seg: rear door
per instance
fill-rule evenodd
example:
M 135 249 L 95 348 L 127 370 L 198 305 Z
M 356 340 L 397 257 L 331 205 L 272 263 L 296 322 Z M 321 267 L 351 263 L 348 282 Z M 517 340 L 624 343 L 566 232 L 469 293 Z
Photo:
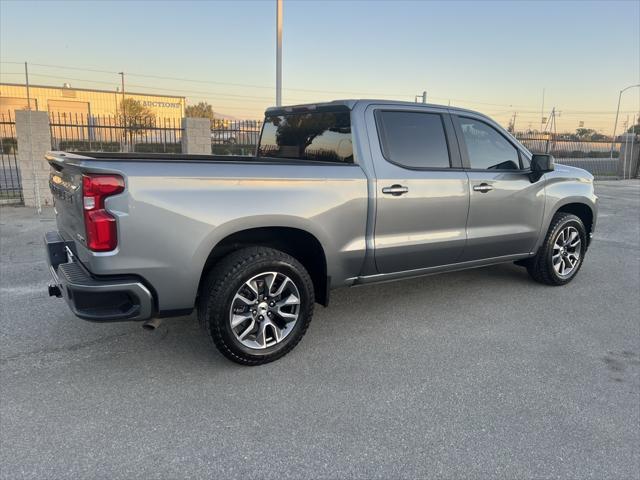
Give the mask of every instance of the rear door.
M 470 115 L 452 115 L 460 145 L 461 156 L 469 178 L 470 190 L 470 205 L 467 226 L 467 242 L 462 261 L 468 261 L 528 253 L 533 249 L 540 231 L 544 208 L 544 181 L 532 182 L 529 175 L 529 159 L 511 138 L 497 125 L 480 116 Z
M 468 212 L 469 194 L 467 177 L 462 167 L 452 122 L 445 109 L 420 107 L 372 106 L 367 109 L 367 127 L 376 176 L 376 213 L 374 235 L 376 267 L 381 274 L 419 269 L 455 263 L 461 257 L 466 239 L 465 226 Z

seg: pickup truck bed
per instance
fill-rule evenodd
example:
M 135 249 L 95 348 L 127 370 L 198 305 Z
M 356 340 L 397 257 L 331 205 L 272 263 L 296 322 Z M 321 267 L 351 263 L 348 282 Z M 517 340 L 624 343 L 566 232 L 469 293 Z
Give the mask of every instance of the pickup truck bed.
M 48 157 L 52 170 L 52 178 L 60 178 L 59 184 L 51 182 L 56 205 L 59 232 L 78 260 L 94 275 L 103 277 L 136 273 L 155 294 L 155 315 L 163 316 L 193 310 L 202 273 L 210 261 L 209 256 L 217 244 L 236 232 L 251 230 L 258 236 L 260 228 L 281 228 L 303 231 L 322 242 L 330 260 L 326 268 L 338 286 L 360 269 L 365 253 L 366 212 L 368 199 L 366 178 L 360 166 L 302 162 L 293 160 L 257 161 L 252 157 L 181 156 L 122 154 L 117 155 L 97 153 L 72 154 L 52 152 Z M 118 246 L 116 250 L 97 254 L 85 247 L 82 210 L 82 175 L 107 173 L 120 175 L 127 180 L 125 193 L 105 199 L 106 207 L 118 222 Z M 319 296 L 326 295 L 326 273 Z

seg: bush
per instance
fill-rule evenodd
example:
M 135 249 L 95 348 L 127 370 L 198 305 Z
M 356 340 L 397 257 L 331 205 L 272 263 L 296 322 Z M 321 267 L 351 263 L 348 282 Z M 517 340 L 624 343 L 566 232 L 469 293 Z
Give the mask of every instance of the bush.
M 6 138 L 1 138 L 1 150 L 3 154 L 12 154 L 16 152 L 17 150 L 17 139 L 14 137 L 8 137 Z
M 600 150 L 596 151 L 592 150 L 590 151 L 574 150 L 570 151 L 566 150 L 555 150 L 551 152 L 555 158 L 610 158 L 610 151 L 604 151 Z M 618 158 L 619 154 L 619 151 L 613 151 L 613 158 Z
M 104 142 L 94 141 L 90 142 L 87 140 L 64 140 L 59 142 L 58 149 L 64 151 L 90 151 L 113 152 L 120 152 L 120 146 L 119 142 Z
M 136 143 L 134 146 L 134 152 L 139 153 L 169 153 L 178 154 L 182 153 L 182 147 L 181 143 Z
M 256 146 L 252 144 L 250 145 L 228 144 L 212 144 L 212 154 L 217 155 L 228 155 L 245 156 L 249 156 L 254 155 Z

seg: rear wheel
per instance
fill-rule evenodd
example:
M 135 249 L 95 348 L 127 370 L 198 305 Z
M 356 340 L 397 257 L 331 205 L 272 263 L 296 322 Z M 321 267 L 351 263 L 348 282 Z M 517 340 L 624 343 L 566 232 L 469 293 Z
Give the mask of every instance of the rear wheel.
M 294 348 L 304 335 L 313 315 L 314 295 L 312 282 L 307 271 L 297 260 L 281 251 L 264 247 L 252 247 L 238 250 L 220 261 L 207 276 L 200 294 L 198 309 L 199 320 L 208 332 L 219 351 L 229 359 L 245 365 L 257 365 L 278 359 Z
M 582 221 L 575 215 L 559 211 L 553 218 L 544 242 L 536 256 L 529 260 L 527 266 L 528 272 L 532 278 L 541 283 L 557 286 L 566 284 L 575 277 L 582 265 L 586 251 L 587 241 L 586 230 Z

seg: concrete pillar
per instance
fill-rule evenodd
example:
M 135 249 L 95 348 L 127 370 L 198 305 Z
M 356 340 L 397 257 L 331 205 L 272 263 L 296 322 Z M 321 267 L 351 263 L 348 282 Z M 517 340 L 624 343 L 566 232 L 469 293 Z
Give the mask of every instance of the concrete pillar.
M 211 127 L 210 120 L 205 118 L 182 118 L 182 153 L 191 154 L 212 154 L 211 141 Z
M 640 173 L 639 169 L 640 157 L 640 136 L 636 134 L 634 138 L 630 134 L 626 134 L 626 136 L 622 136 L 623 140 L 621 144 L 620 154 L 618 159 L 617 174 L 618 178 L 623 179 L 636 178 Z
M 52 197 L 48 185 L 50 168 L 44 157 L 45 153 L 51 150 L 51 139 L 48 112 L 16 110 L 15 123 L 17 142 L 17 159 L 21 180 L 21 185 L 25 206 L 38 207 L 38 197 L 41 206 L 49 206 L 53 204 Z

